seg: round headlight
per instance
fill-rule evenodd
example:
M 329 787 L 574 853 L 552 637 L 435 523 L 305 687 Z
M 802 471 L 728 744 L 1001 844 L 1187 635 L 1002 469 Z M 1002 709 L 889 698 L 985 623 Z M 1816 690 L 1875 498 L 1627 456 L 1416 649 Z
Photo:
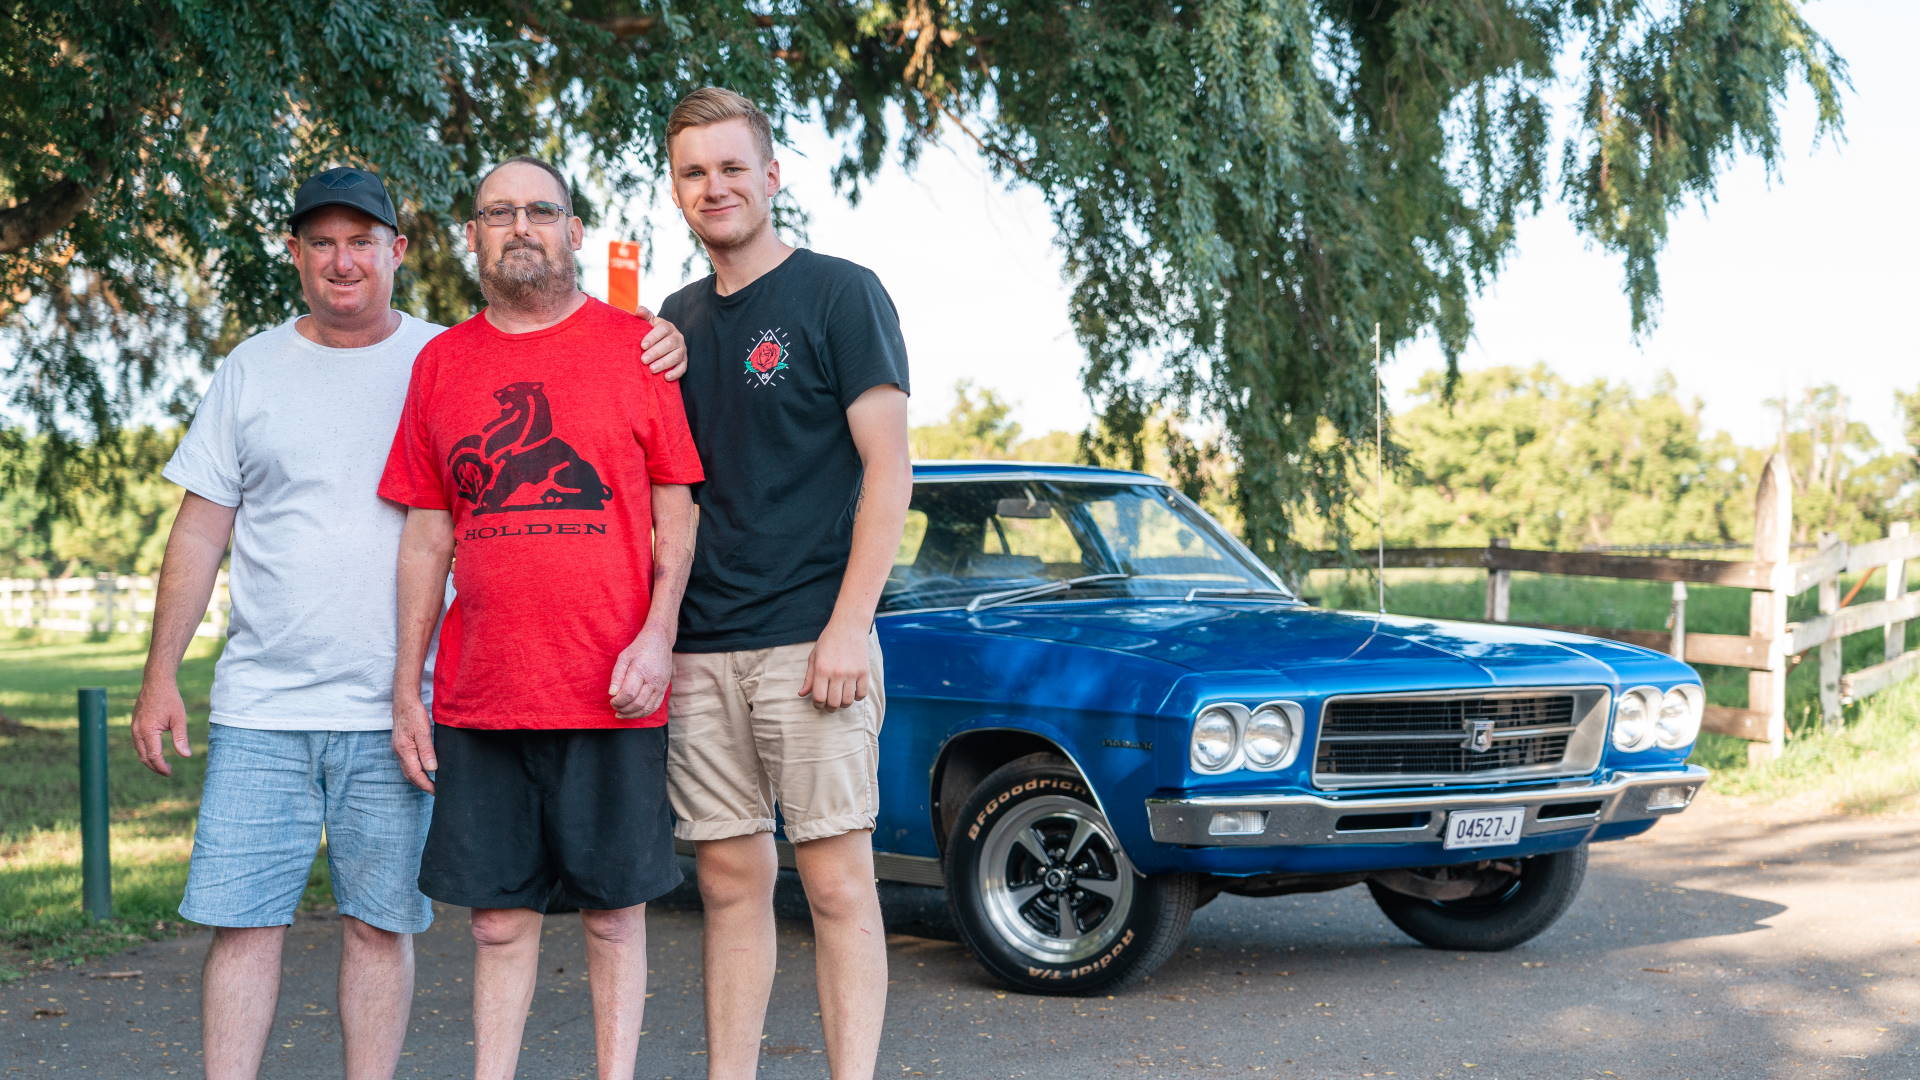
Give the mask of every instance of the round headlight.
M 1663 696 L 1658 714 L 1654 722 L 1656 741 L 1661 748 L 1676 749 L 1692 744 L 1698 736 L 1704 711 L 1704 696 L 1702 688 L 1696 684 L 1683 684 L 1670 690 Z
M 1290 711 L 1280 704 L 1266 704 L 1255 710 L 1251 715 L 1244 734 L 1243 749 L 1249 764 L 1256 769 L 1273 769 L 1291 761 L 1297 742 L 1297 732 L 1294 718 Z
M 1654 723 L 1661 699 L 1658 691 L 1648 687 L 1637 687 L 1623 694 L 1616 705 L 1613 732 L 1613 743 L 1617 749 L 1627 752 L 1642 751 L 1652 746 L 1656 735 Z
M 1202 712 L 1195 721 L 1191 739 L 1190 759 L 1198 770 L 1210 772 L 1222 769 L 1234 756 L 1237 738 L 1237 726 L 1231 713 L 1224 709 L 1211 708 Z

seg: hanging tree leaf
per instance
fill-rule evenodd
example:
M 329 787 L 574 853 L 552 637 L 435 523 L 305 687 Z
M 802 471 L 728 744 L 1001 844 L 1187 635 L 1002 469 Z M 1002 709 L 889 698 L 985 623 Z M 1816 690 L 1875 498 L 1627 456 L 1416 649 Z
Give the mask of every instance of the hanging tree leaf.
M 428 318 L 460 319 L 478 299 L 453 231 L 475 176 L 491 160 L 532 150 L 589 161 L 598 194 L 615 206 L 661 182 L 663 118 L 680 95 L 697 85 L 726 84 L 766 104 L 781 124 L 817 112 L 848 146 L 835 178 L 852 198 L 891 156 L 907 161 L 950 131 L 974 142 L 1007 182 L 1034 186 L 1048 201 L 1072 289 L 1072 320 L 1088 355 L 1084 376 L 1104 415 L 1089 452 L 1128 460 L 1155 415 L 1216 418 L 1238 467 L 1236 497 L 1249 543 L 1284 565 L 1293 515 L 1333 508 L 1347 496 L 1353 454 L 1372 443 L 1371 331 L 1380 323 L 1387 349 L 1432 332 L 1452 364 L 1471 331 L 1470 299 L 1503 268 L 1521 216 L 1539 211 L 1555 177 L 1579 227 L 1622 260 L 1636 330 L 1653 319 L 1668 216 L 1687 200 L 1711 197 L 1716 176 L 1742 152 L 1775 162 L 1783 99 L 1798 84 L 1812 90 L 1822 131 L 1837 130 L 1844 65 L 1789 0 L 1262 0 L 892 3 L 348 0 L 322 5 L 17 0 L 0 26 L 0 309 L 12 405 L 48 432 L 75 418 L 104 431 L 162 386 L 169 357 L 213 355 L 297 308 L 297 289 L 277 236 L 298 177 L 346 161 L 378 168 L 400 197 L 413 246 L 399 300 Z M 1582 91 L 1572 139 L 1558 141 L 1546 99 L 1568 51 L 1577 50 Z

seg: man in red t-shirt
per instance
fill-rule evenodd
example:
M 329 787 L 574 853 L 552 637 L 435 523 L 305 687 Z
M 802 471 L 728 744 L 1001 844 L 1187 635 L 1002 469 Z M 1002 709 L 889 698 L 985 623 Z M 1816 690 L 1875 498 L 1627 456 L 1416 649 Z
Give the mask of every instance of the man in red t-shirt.
M 379 494 L 409 507 L 399 555 L 399 648 L 395 676 L 394 747 L 410 780 L 437 795 L 418 883 L 427 896 L 473 909 L 475 1078 L 512 1078 L 536 975 L 542 915 L 551 901 L 580 909 L 586 934 L 601 1078 L 632 1078 L 645 994 L 644 904 L 678 885 L 665 783 L 665 702 L 693 539 L 692 486 L 703 478 L 676 388 L 637 363 L 647 322 L 585 296 L 574 284 L 583 223 L 569 211 L 570 188 L 552 165 L 516 157 L 483 178 L 466 232 L 489 306 L 420 350 Z M 430 724 L 417 688 L 451 559 L 457 595 L 442 625 Z

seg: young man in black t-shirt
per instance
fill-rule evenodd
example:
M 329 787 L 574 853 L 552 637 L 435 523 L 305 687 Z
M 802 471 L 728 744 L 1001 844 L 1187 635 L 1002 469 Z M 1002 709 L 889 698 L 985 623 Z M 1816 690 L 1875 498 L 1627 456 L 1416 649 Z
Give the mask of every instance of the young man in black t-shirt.
M 682 329 L 693 364 L 681 385 L 687 415 L 707 478 L 697 497 L 699 524 L 692 575 L 683 601 L 669 714 L 669 778 L 679 837 L 694 842 L 704 907 L 708 1076 L 714 1080 L 754 1077 L 775 959 L 772 895 L 777 865 L 772 833 L 777 805 L 814 917 L 818 979 L 829 1066 L 834 1080 L 866 1080 L 873 1075 L 885 1003 L 887 958 L 872 865 L 871 834 L 877 810 L 877 739 L 883 712 L 883 672 L 872 619 L 901 537 L 912 487 L 906 419 L 907 364 L 896 312 L 876 277 L 861 266 L 785 245 L 771 226 L 770 200 L 780 186 L 767 117 L 739 94 L 711 87 L 687 96 L 670 115 L 667 136 L 675 202 L 711 257 L 716 273 L 673 294 L 660 313 Z

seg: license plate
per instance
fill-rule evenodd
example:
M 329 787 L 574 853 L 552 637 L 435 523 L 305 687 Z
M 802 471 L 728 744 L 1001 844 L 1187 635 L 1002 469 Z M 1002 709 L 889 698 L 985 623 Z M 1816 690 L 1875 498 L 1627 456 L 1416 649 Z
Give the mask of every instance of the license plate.
M 1520 840 L 1525 814 L 1524 806 L 1498 809 L 1451 812 L 1448 816 L 1443 844 L 1443 849 L 1474 848 L 1512 845 Z

